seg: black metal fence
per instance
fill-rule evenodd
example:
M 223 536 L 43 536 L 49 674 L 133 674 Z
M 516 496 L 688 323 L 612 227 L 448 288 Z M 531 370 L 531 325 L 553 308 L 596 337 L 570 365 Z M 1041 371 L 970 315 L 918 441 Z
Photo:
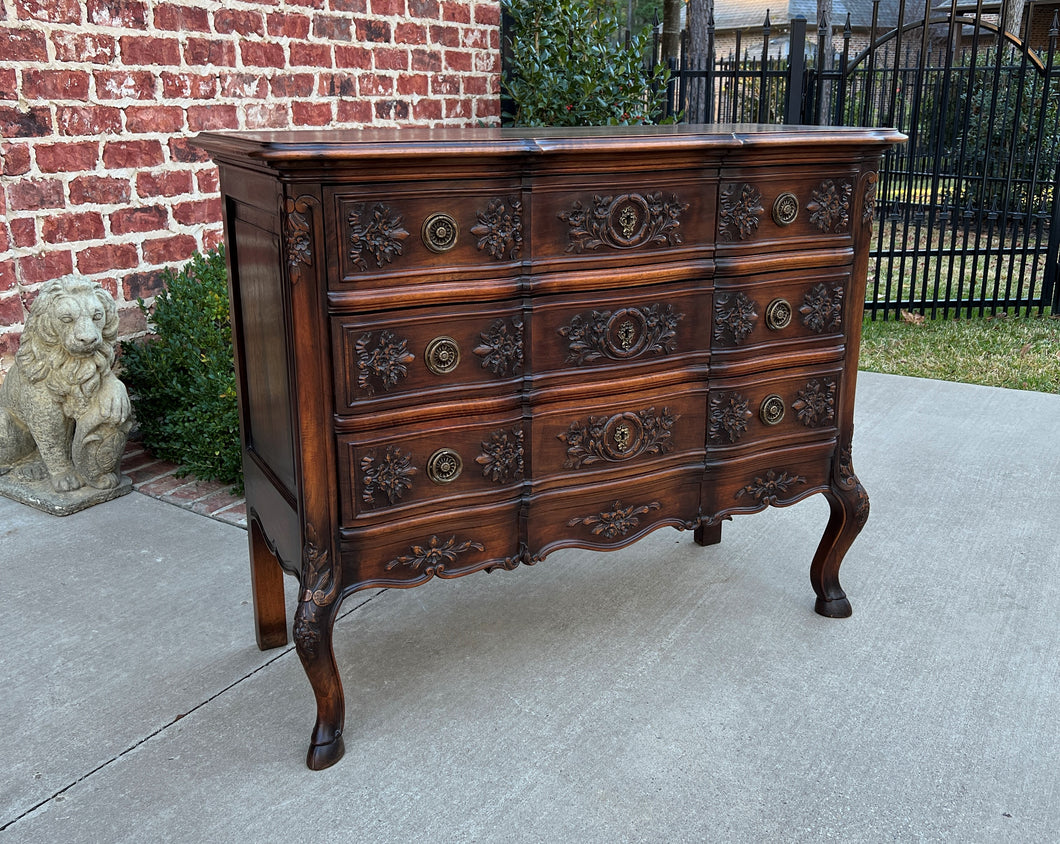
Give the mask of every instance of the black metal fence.
M 833 46 L 824 28 L 810 44 L 805 19 L 792 19 L 786 52 L 772 47 L 768 13 L 759 39 L 748 45 L 740 34 L 727 56 L 715 56 L 713 31 L 707 57 L 672 63 L 666 112 L 694 122 L 744 122 L 894 126 L 909 135 L 909 143 L 888 153 L 882 166 L 867 306 L 873 317 L 895 316 L 905 309 L 941 317 L 979 314 L 1060 312 L 1058 257 L 1060 246 L 1060 24 L 1054 12 L 1045 42 L 1037 51 L 1002 31 L 997 22 L 981 12 L 963 15 L 955 5 L 944 15 L 928 3 L 921 18 L 907 21 L 905 0 L 901 0 L 895 26 L 879 26 L 879 0 L 875 0 L 866 49 L 856 52 L 848 17 L 840 50 L 823 63 Z M 1033 32 L 1034 3 L 1024 31 Z

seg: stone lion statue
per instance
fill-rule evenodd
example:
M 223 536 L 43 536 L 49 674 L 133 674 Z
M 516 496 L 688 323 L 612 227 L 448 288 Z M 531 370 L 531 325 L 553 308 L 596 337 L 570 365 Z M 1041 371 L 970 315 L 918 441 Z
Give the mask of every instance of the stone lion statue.
M 126 388 L 112 371 L 118 328 L 118 313 L 113 299 L 99 284 L 75 275 L 46 283 L 32 306 L 13 366 L 0 386 L 0 476 L 15 468 L 23 480 L 42 480 L 47 476 L 55 492 L 68 492 L 88 485 L 97 489 L 110 489 L 120 484 L 119 464 L 132 423 L 131 408 Z

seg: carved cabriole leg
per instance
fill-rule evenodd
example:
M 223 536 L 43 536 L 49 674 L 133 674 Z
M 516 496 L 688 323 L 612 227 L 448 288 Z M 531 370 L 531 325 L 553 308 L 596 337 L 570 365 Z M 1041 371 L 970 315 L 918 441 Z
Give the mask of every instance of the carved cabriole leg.
M 824 616 L 839 618 L 852 615 L 852 608 L 839 582 L 839 570 L 846 552 L 866 523 L 869 511 L 868 495 L 853 471 L 849 446 L 842 450 L 829 490 L 824 493 L 830 505 L 830 518 L 812 563 L 810 574 L 812 586 L 817 596 L 815 611 Z
M 287 643 L 286 624 L 286 611 L 282 569 L 277 558 L 263 534 L 256 515 L 252 513 L 249 522 L 249 536 L 254 620 L 256 637 L 259 649 L 265 650 L 282 646 Z
M 310 528 L 305 546 L 302 573 L 302 593 L 295 617 L 293 632 L 296 648 L 314 693 L 317 704 L 317 718 L 307 756 L 307 766 L 313 770 L 321 770 L 335 764 L 343 756 L 344 746 L 342 738 L 345 710 L 343 691 L 333 649 L 333 626 L 340 603 L 337 572 L 329 560 L 329 553 L 319 549 L 314 532 Z

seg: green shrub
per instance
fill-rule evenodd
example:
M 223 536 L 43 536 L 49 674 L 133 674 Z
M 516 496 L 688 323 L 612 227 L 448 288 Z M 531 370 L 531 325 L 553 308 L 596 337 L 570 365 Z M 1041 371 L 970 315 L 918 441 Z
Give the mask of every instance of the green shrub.
M 223 247 L 204 254 L 198 254 L 179 272 L 165 271 L 165 289 L 156 296 L 153 311 L 138 299 L 154 337 L 122 343 L 122 378 L 129 390 L 144 447 L 158 458 L 179 464 L 181 471 L 201 478 L 242 486 L 242 477 L 235 378 L 230 325 L 226 266 Z
M 562 126 L 640 124 L 653 122 L 663 110 L 668 72 L 662 65 L 652 69 L 645 60 L 650 56 L 651 30 L 647 27 L 624 44 L 617 15 L 598 0 L 501 0 L 511 20 L 508 61 L 502 85 L 515 110 L 504 118 L 518 126 Z

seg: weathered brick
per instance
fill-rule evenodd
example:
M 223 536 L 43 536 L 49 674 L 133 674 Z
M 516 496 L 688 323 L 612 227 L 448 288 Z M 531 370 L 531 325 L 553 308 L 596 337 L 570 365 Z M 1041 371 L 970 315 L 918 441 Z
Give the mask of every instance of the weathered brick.
M 429 27 L 431 43 L 442 46 L 449 47 L 456 47 L 460 45 L 460 28 L 455 26 L 435 25 Z
M 238 111 L 235 105 L 219 105 L 189 107 L 187 111 L 188 123 L 188 129 L 193 132 L 224 129 L 233 129 L 238 127 Z
M 221 8 L 214 12 L 214 28 L 217 33 L 224 34 L 237 33 L 243 35 L 264 35 L 265 31 L 264 21 L 261 13 L 255 10 L 238 10 Z
M 199 74 L 163 72 L 161 78 L 164 99 L 213 99 L 217 93 L 217 80 L 215 76 Z
M 221 75 L 220 80 L 220 95 L 224 97 L 244 99 L 263 99 L 268 96 L 269 86 L 268 80 L 259 74 L 241 73 Z
M 489 119 L 494 120 L 500 118 L 500 104 L 499 97 L 494 95 L 483 99 L 475 99 L 475 117 L 479 119 Z
M 176 221 L 185 225 L 196 225 L 206 223 L 214 223 L 221 220 L 222 205 L 219 196 L 211 198 L 178 204 L 173 206 L 173 216 Z
M 172 262 L 189 260 L 198 248 L 194 237 L 184 234 L 149 240 L 145 240 L 142 245 L 145 261 L 154 264 L 163 264 Z
M 275 76 L 270 80 L 271 92 L 272 96 L 292 98 L 297 97 L 307 97 L 311 95 L 314 89 L 315 78 L 313 74 L 305 73 L 303 74 L 284 74 Z
M 448 71 L 462 73 L 469 73 L 472 69 L 472 53 L 465 50 L 445 50 L 443 56 L 444 66 Z
M 76 265 L 79 272 L 88 275 L 93 275 L 118 269 L 131 269 L 139 266 L 140 258 L 137 250 L 134 244 L 108 244 L 104 246 L 92 247 L 76 252 Z
M 90 211 L 47 216 L 43 219 L 41 229 L 42 240 L 47 243 L 56 244 L 102 239 L 105 235 L 104 223 L 101 213 Z
M 146 316 L 138 307 L 132 306 L 120 308 L 118 313 L 119 319 L 119 336 L 126 337 L 138 335 L 144 333 L 147 329 Z
M 143 30 L 146 25 L 146 4 L 140 0 L 87 0 L 88 22 L 96 25 L 117 28 Z
M 17 280 L 15 272 L 15 262 L 11 260 L 0 261 L 0 291 L 14 290 L 17 284 Z M 20 319 L 12 322 L 20 322 L 23 320 Z
M 45 107 L 35 107 L 24 111 L 18 108 L 8 107 L 0 107 L 0 137 L 8 138 L 23 137 L 42 137 L 51 134 L 52 130 L 51 111 Z
M 207 251 L 215 248 L 223 243 L 223 229 L 219 226 L 203 231 L 202 240 L 202 250 Z
M 181 58 L 180 42 L 175 38 L 156 37 L 124 36 L 119 39 L 122 62 L 126 65 L 165 66 L 179 65 Z
M 46 173 L 65 172 L 73 172 L 93 170 L 99 160 L 99 142 L 86 141 L 51 144 L 38 144 L 35 149 L 35 158 L 39 170 Z
M 267 31 L 270 36 L 277 37 L 285 37 L 295 39 L 306 39 L 309 35 L 312 20 L 306 15 L 293 13 L 274 12 L 267 15 Z
M 372 66 L 372 51 L 363 47 L 355 47 L 335 46 L 335 68 L 370 69 Z
M 373 50 L 373 57 L 374 65 L 377 70 L 399 70 L 403 71 L 409 69 L 409 53 L 407 49 L 401 48 L 390 48 L 378 47 Z
M 35 255 L 21 257 L 16 260 L 16 265 L 18 276 L 23 284 L 30 285 L 37 284 L 73 273 L 73 259 L 72 252 L 68 250 L 54 250 L 39 253 Z
M 490 37 L 490 31 L 482 28 L 473 28 L 469 27 L 462 30 L 461 35 L 461 45 L 466 48 L 473 49 L 489 49 Z
M 333 11 L 360 14 L 364 14 L 367 10 L 367 0 L 331 0 L 330 7 Z
M 141 134 L 152 133 L 162 133 L 167 134 L 175 132 L 183 128 L 185 115 L 183 109 L 178 106 L 131 106 L 125 109 L 126 127 L 129 132 Z
M 281 68 L 285 66 L 284 50 L 282 45 L 274 43 L 241 42 L 239 46 L 240 55 L 245 66 L 254 67 L 260 67 Z
M 105 143 L 103 151 L 103 162 L 105 166 L 112 169 L 133 168 L 141 168 L 157 166 L 165 162 L 161 142 L 153 139 L 115 141 Z
M 89 33 L 73 31 L 55 31 L 50 38 L 55 48 L 56 60 L 66 62 L 82 62 L 94 64 L 108 64 L 114 60 L 117 54 L 117 42 L 113 37 L 100 33 Z
M 0 55 L 4 56 L 4 61 L 19 62 L 44 62 L 48 61 L 47 41 L 43 32 L 36 30 L 5 28 L 0 30 Z
M 483 2 L 477 2 L 474 6 L 473 14 L 475 24 L 496 27 L 500 27 L 500 7 L 498 3 L 492 2 L 487 3 Z
M 312 102 L 296 101 L 291 103 L 292 122 L 297 126 L 324 126 L 329 124 L 333 118 L 331 104 L 327 102 Z
M 442 21 L 464 24 L 469 24 L 471 21 L 471 12 L 469 4 L 463 0 L 460 2 L 453 2 L 450 0 L 441 4 L 442 14 Z
M 99 99 L 141 99 L 148 100 L 154 98 L 156 89 L 156 77 L 150 71 L 137 71 L 123 70 L 121 71 L 96 71 L 94 75 L 96 86 L 96 94 Z
M 71 205 L 96 204 L 111 204 L 115 205 L 128 202 L 131 196 L 131 185 L 129 179 L 105 176 L 91 175 L 82 175 L 70 180 L 69 191 Z
M 161 30 L 186 32 L 191 31 L 207 33 L 210 29 L 208 11 L 200 6 L 189 6 L 170 4 L 160 4 L 155 7 L 153 19 L 155 27 Z
M 122 290 L 123 298 L 128 301 L 135 301 L 140 298 L 147 299 L 154 296 L 164 289 L 164 278 L 161 270 L 126 274 L 122 279 Z
M 358 92 L 361 97 L 382 97 L 391 96 L 394 91 L 394 79 L 390 76 L 375 74 L 366 73 L 358 75 Z
M 37 245 L 38 241 L 36 227 L 36 220 L 30 216 L 25 218 L 15 218 L 10 220 L 10 229 L 13 245 L 17 248 L 31 248 Z
M 172 161 L 180 163 L 186 163 L 207 162 L 211 160 L 204 150 L 194 146 L 187 137 L 175 137 L 169 139 L 168 144 L 170 152 L 170 157 Z
M 352 22 L 350 18 L 341 16 L 322 14 L 315 14 L 312 20 L 312 30 L 314 38 L 330 41 L 343 41 L 347 42 L 352 40 Z
M 413 17 L 437 20 L 441 20 L 439 0 L 407 0 L 408 8 L 408 14 Z
M 408 22 L 397 24 L 394 29 L 394 43 L 405 44 L 423 45 L 428 43 L 428 32 L 426 27 L 420 24 Z
M 370 0 L 370 6 L 371 14 L 382 16 L 406 16 L 405 0 Z
M 52 24 L 77 24 L 82 22 L 81 11 L 81 4 L 79 0 L 15 0 L 14 4 L 17 17 L 24 20 L 37 20 Z
M 57 127 L 60 134 L 67 136 L 93 136 L 109 133 L 119 133 L 122 129 L 122 114 L 120 108 L 97 106 L 59 106 L 56 110 Z
M 21 297 L 16 293 L 12 294 L 0 295 L 0 325 L 7 326 L 23 323 L 26 315 Z
M 458 99 L 447 99 L 443 101 L 444 112 L 446 119 L 470 119 L 471 115 L 471 105 L 468 99 L 463 97 Z
M 374 105 L 374 109 L 376 117 L 381 120 L 385 120 L 398 121 L 407 120 L 409 116 L 409 104 L 401 100 L 390 99 L 388 100 L 377 101 Z
M 253 103 L 247 105 L 244 110 L 245 127 L 252 129 L 283 128 L 289 126 L 289 112 L 286 104 L 276 103 Z
M 0 99 L 7 100 L 16 100 L 19 98 L 17 74 L 14 68 L 8 68 L 4 69 L 0 69 Z
M 59 179 L 21 179 L 11 183 L 6 189 L 6 201 L 10 210 L 15 211 L 25 210 L 32 211 L 50 208 L 65 208 L 65 195 L 63 182 Z
M 357 97 L 357 81 L 355 76 L 344 74 L 321 74 L 317 81 L 317 95 L 325 97 Z
M 161 172 L 141 172 L 136 177 L 136 187 L 137 195 L 141 198 L 160 196 L 175 196 L 192 193 L 194 188 L 192 174 L 190 170 L 165 170 Z
M 460 94 L 460 80 L 458 76 L 452 75 L 434 75 L 431 80 L 431 90 L 432 94 L 437 96 L 444 95 L 456 95 Z
M 489 81 L 488 77 L 479 75 L 469 75 L 463 78 L 463 87 L 465 95 L 474 96 L 486 96 L 492 93 L 490 89 Z
M 441 102 L 435 99 L 421 99 L 414 104 L 412 112 L 413 119 L 419 121 L 436 121 L 442 119 L 442 106 Z
M 110 214 L 111 231 L 118 235 L 140 232 L 165 231 L 169 221 L 166 209 L 160 206 L 139 206 L 135 207 L 118 209 Z
M 358 40 L 362 41 L 380 43 L 389 43 L 392 39 L 392 31 L 391 26 L 387 21 L 357 19 L 356 24 L 356 35 Z
M 310 67 L 314 68 L 331 67 L 333 62 L 332 57 L 332 47 L 327 44 L 319 44 L 292 42 L 290 46 L 290 67 Z M 339 51 L 354 49 L 345 47 L 335 47 L 335 57 L 337 64 Z
M 429 92 L 429 85 L 428 78 L 421 74 L 405 74 L 397 77 L 397 93 L 401 95 L 408 96 L 412 95 L 419 96 L 427 96 Z
M 5 219 L 4 223 L 0 227 L 0 254 L 8 252 L 12 246 L 11 238 L 8 226 Z
M 4 176 L 15 176 L 24 174 L 30 170 L 32 163 L 29 144 L 20 143 L 18 144 L 0 144 L 0 160 L 2 160 L 2 167 L 0 171 Z
M 27 69 L 23 71 L 23 96 L 30 100 L 87 100 L 91 79 L 87 72 L 70 70 L 49 70 Z
M 184 48 L 184 60 L 187 65 L 195 67 L 202 67 L 211 65 L 225 67 L 234 67 L 236 62 L 235 44 L 231 42 L 205 38 L 188 38 Z
M 219 190 L 219 179 L 217 167 L 211 167 L 198 171 L 195 175 L 195 179 L 197 188 L 200 193 L 207 194 L 217 193 Z
M 337 119 L 340 123 L 349 124 L 366 124 L 372 121 L 373 113 L 371 103 L 364 99 L 345 99 L 337 102 Z
M 411 69 L 414 71 L 420 71 L 432 73 L 440 71 L 443 65 L 440 51 L 429 49 L 413 49 L 411 52 Z

